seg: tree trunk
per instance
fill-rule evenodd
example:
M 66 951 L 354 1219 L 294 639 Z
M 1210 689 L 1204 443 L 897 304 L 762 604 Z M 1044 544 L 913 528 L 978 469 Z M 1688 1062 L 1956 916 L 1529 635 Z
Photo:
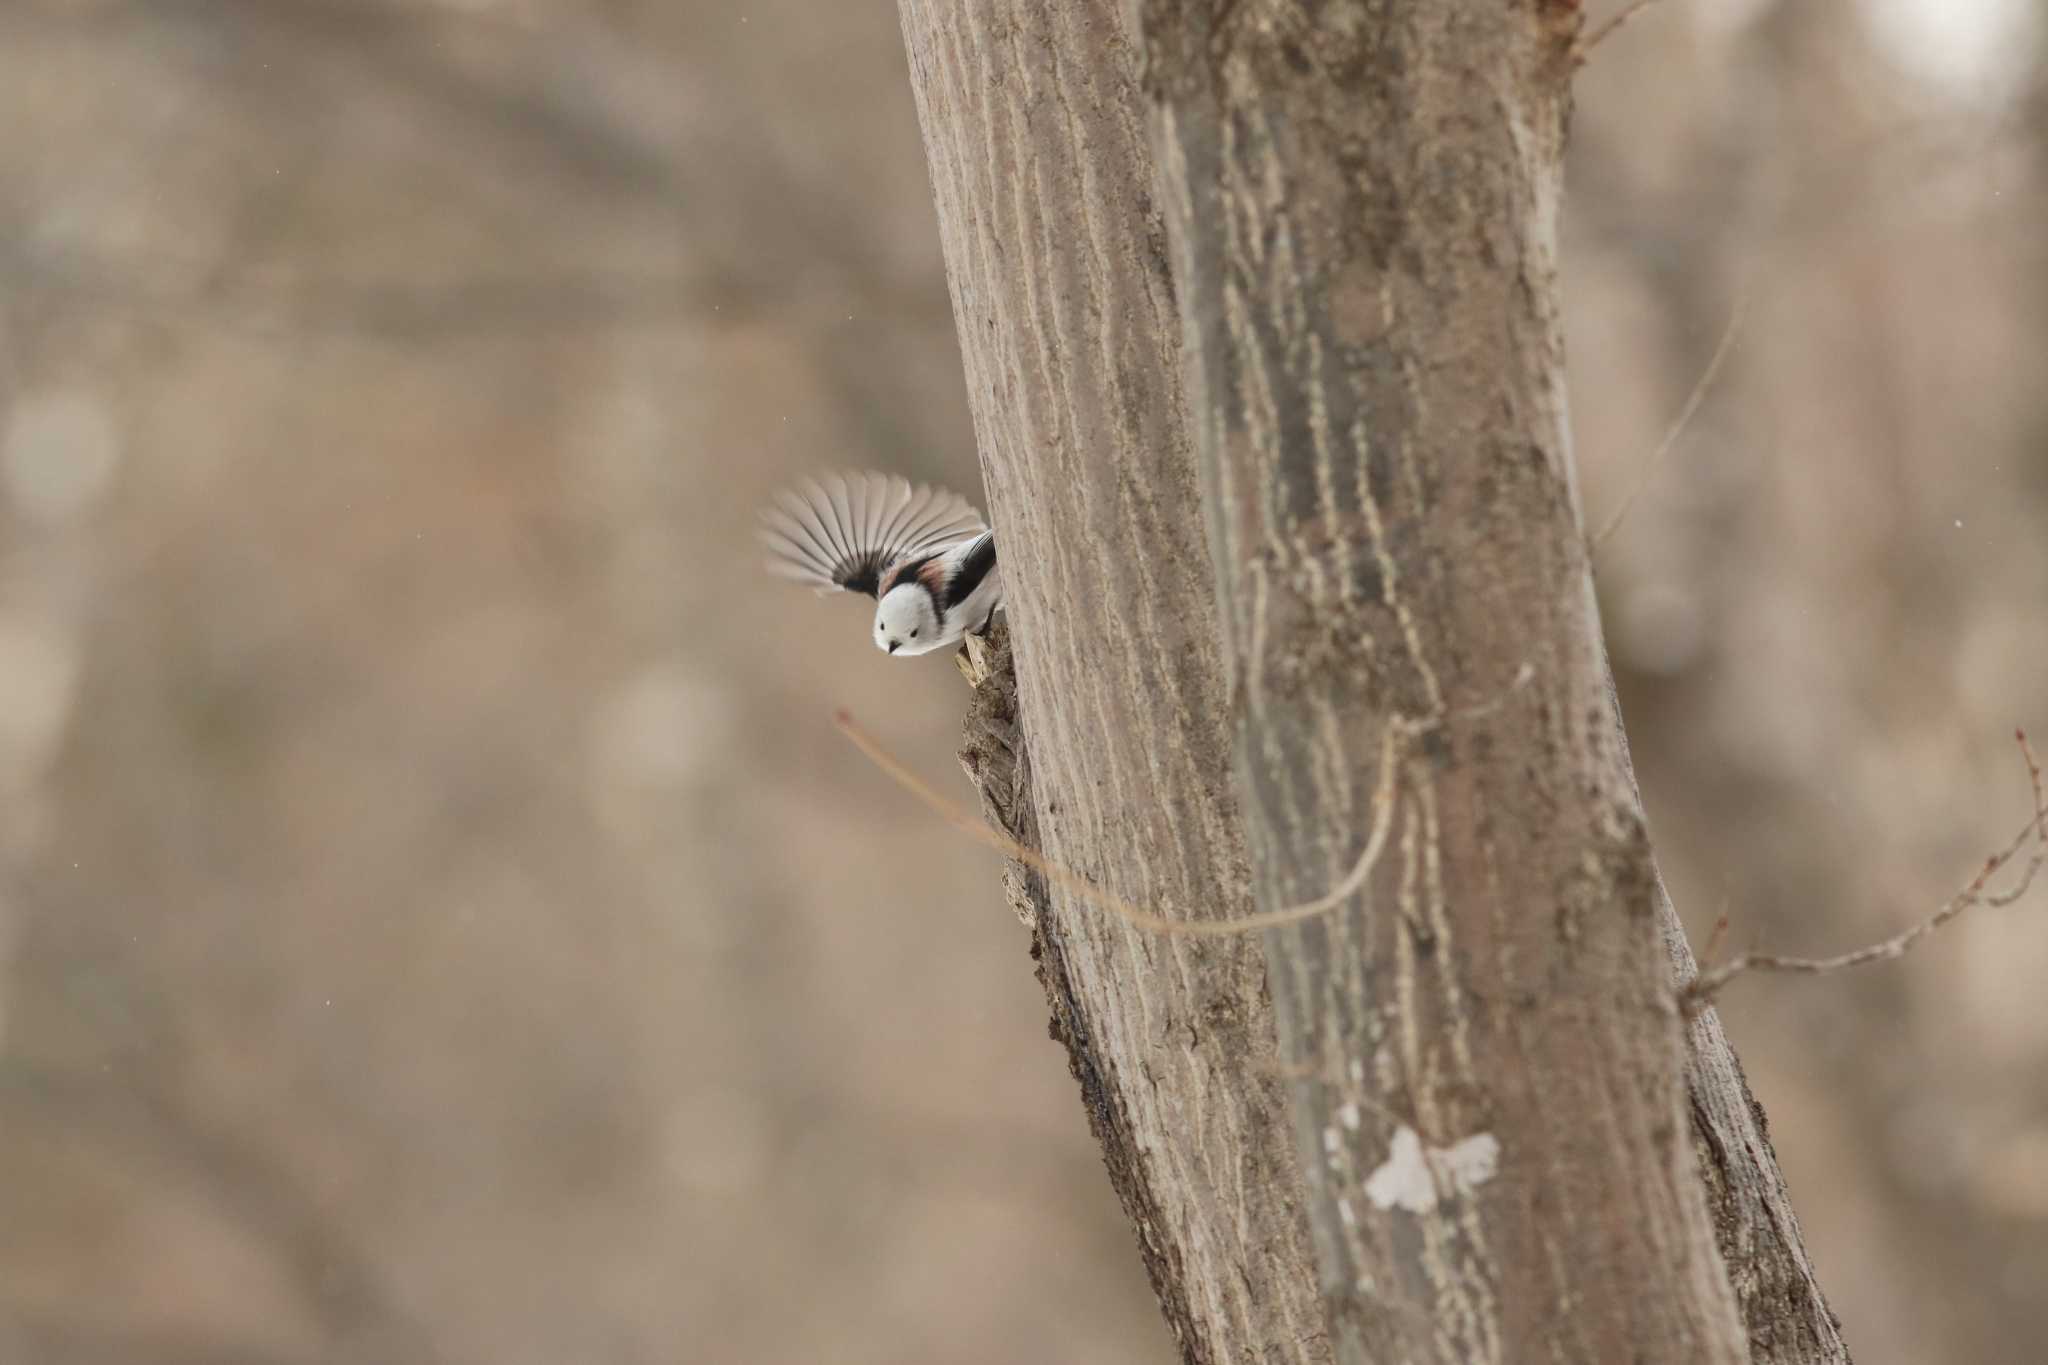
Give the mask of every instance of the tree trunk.
M 1711 1014 L 1683 1028 L 1670 985 L 1690 961 L 1657 879 L 1607 685 L 1571 470 L 1556 312 L 1554 232 L 1573 12 L 1567 5 L 1295 3 L 1144 3 L 1135 22 L 1107 0 L 902 0 L 902 13 L 1016 643 L 1014 689 L 1001 669 L 980 688 L 967 756 L 992 817 L 1108 891 L 1168 914 L 1209 920 L 1321 897 L 1377 842 L 1382 853 L 1362 888 L 1329 917 L 1254 940 L 1149 935 L 1012 868 L 1051 1003 L 1109 1167 L 1186 1360 L 1847 1360 L 1808 1264 L 1760 1122 Z
M 1148 0 L 1142 19 L 1183 324 L 1193 349 L 1196 412 L 1258 903 L 1272 907 L 1312 900 L 1341 882 L 1383 820 L 1395 832 L 1362 888 L 1329 919 L 1271 932 L 1267 960 L 1285 1056 L 1311 1078 L 1295 1095 L 1338 1360 L 1401 1358 L 1740 1361 L 1748 1355 L 1684 1129 L 1682 1022 L 1669 987 L 1650 848 L 1607 704 L 1605 669 L 1571 466 L 1554 245 L 1575 10 L 1454 0 L 1384 16 L 1335 5 L 1281 25 L 1178 0 Z
M 904 0 L 902 12 L 949 267 L 955 312 L 1013 630 L 1018 641 L 1014 706 L 1001 676 L 986 687 L 970 747 L 998 816 L 1052 859 L 1135 901 L 1187 916 L 1230 917 L 1251 908 L 1244 838 L 1232 789 L 1229 727 L 1162 223 L 1149 202 L 1151 163 L 1121 31 L 1107 7 L 980 0 Z M 1036 921 L 1035 955 L 1094 1128 L 1167 1318 L 1187 1361 L 1325 1360 L 1324 1323 L 1259 943 L 1250 937 L 1197 940 L 1146 934 L 1012 870 Z M 1028 784 L 1006 793 L 1003 730 L 1018 716 Z

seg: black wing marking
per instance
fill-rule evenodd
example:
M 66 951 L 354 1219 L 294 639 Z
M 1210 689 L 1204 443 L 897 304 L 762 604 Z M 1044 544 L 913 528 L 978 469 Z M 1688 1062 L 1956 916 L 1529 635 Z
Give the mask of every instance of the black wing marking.
M 928 552 L 896 561 L 887 571 L 880 584 L 880 592 L 885 593 L 902 584 L 924 578 L 937 557 L 936 552 Z
M 992 531 L 984 531 L 967 551 L 958 570 L 946 588 L 943 606 L 948 610 L 960 604 L 977 589 L 996 565 L 995 545 Z
M 830 475 L 778 493 L 762 514 L 762 539 L 771 551 L 769 571 L 813 585 L 821 592 L 840 589 L 878 596 L 883 575 L 893 563 L 987 531 L 978 514 L 964 499 L 940 489 L 912 485 L 902 478 L 873 473 Z

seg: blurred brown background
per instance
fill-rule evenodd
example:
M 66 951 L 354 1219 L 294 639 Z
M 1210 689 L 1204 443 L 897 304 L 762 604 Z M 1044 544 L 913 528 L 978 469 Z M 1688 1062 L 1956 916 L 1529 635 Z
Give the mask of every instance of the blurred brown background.
M 840 703 L 946 781 L 963 688 L 946 660 L 887 661 L 866 644 L 862 610 L 758 580 L 747 525 L 765 491 L 801 469 L 865 464 L 979 488 L 894 6 L 884 0 L 6 0 L 0 33 L 0 1364 L 1167 1361 L 1168 1351 L 987 857 L 943 833 L 835 737 Z M 1574 403 L 1589 516 L 1604 520 L 1705 365 L 1739 294 L 1747 316 L 1718 387 L 1601 559 L 1601 587 L 1641 776 L 1671 883 L 1698 940 L 1724 911 L 1737 942 L 1825 952 L 1892 931 L 1939 900 L 2026 814 L 2012 726 L 2048 731 L 2047 39 L 2025 3 L 1665 0 L 1603 46 L 1582 78 L 1567 232 Z M 2048 902 L 1967 920 L 1911 961 L 1850 978 L 1745 980 L 1723 1006 L 1776 1136 L 1817 1263 L 1863 1365 L 2038 1360 L 2048 1320 Z

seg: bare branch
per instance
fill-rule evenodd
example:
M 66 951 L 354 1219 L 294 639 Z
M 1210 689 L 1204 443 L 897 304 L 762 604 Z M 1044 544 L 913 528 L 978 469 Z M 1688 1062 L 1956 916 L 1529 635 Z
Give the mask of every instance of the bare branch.
M 2048 856 L 2048 798 L 2044 798 L 2043 770 L 2023 730 L 2014 732 L 2027 768 L 2035 807 L 2025 826 L 2002 850 L 1988 858 L 1973 879 L 1930 916 L 1896 935 L 1860 949 L 1826 958 L 1806 958 L 1747 952 L 1700 973 L 1681 993 L 1681 1002 L 1688 1013 L 1695 1013 L 1732 980 L 1754 969 L 1805 974 L 1823 974 L 1901 957 L 1924 939 L 1974 905 L 2007 906 L 2024 896 Z M 2036 847 L 2017 882 L 2005 892 L 1987 893 L 1986 886 L 2031 842 Z
M 1747 307 L 1747 289 L 1738 292 L 1726 325 L 1707 366 L 1698 379 L 1678 415 L 1653 453 L 1639 468 L 1634 483 L 1603 527 L 1592 537 L 1591 546 L 1596 550 L 1614 533 L 1644 491 L 1655 471 L 1689 425 L 1717 377 L 1737 335 Z
M 1702 955 L 1703 959 L 1710 962 L 1718 958 L 1730 928 L 1730 919 L 1725 910 L 1718 915 Z
M 1635 0 L 1633 2 L 1594 29 L 1575 45 L 1573 55 L 1576 62 L 1583 65 L 1592 49 L 1650 6 L 1656 0 Z
M 846 709 L 835 712 L 835 725 L 882 771 L 961 833 L 1030 867 L 1080 897 L 1095 904 L 1139 928 L 1158 933 L 1219 937 L 1264 930 L 1313 919 L 1343 904 L 1363 886 L 1384 850 L 1392 827 L 1399 740 L 1421 727 L 1395 720 L 1384 726 L 1377 785 L 1372 796 L 1373 822 L 1364 847 L 1349 874 L 1332 891 L 1312 901 L 1228 919 L 1196 920 L 1169 916 L 1134 905 L 989 826 L 919 778 L 853 719 Z

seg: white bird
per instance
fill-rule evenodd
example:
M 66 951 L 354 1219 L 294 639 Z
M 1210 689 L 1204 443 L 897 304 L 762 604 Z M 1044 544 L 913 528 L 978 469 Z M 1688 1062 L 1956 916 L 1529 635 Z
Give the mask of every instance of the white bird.
M 985 633 L 1002 601 L 992 533 L 975 509 L 958 495 L 876 472 L 807 480 L 795 490 L 782 490 L 762 513 L 762 538 L 771 550 L 770 571 L 813 585 L 822 593 L 837 590 L 861 592 L 877 599 L 873 636 L 877 647 L 891 654 L 919 655 L 957 642 L 966 632 Z

